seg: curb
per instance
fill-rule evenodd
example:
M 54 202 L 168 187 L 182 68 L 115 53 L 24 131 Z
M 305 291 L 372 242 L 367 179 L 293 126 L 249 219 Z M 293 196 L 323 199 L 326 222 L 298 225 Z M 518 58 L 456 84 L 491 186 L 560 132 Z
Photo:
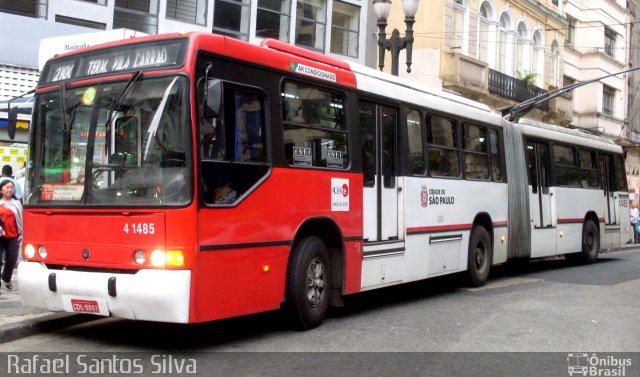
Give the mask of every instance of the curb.
M 0 326 L 0 344 L 26 337 L 40 333 L 55 331 L 67 327 L 83 323 L 101 318 L 94 315 L 75 314 L 71 313 L 60 312 L 51 314 L 43 317 L 12 323 Z

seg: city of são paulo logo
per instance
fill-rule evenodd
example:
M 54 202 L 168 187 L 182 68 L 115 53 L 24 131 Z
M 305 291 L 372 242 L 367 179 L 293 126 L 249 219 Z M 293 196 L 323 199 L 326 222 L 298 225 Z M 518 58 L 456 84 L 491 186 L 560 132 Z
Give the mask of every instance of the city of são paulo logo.
M 578 375 L 585 376 L 625 376 L 627 367 L 631 366 L 631 359 L 625 358 L 618 358 L 610 355 L 606 356 L 599 356 L 594 353 L 590 355 L 587 353 L 569 353 L 567 358 L 568 372 L 570 376 Z

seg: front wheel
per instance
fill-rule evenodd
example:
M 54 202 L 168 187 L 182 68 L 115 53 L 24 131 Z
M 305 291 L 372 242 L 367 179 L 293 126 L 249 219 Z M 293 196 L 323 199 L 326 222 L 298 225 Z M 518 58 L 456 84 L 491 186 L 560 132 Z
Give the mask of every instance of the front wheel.
M 486 282 L 488 278 L 492 261 L 492 248 L 491 239 L 488 232 L 484 226 L 475 225 L 472 230 L 469 243 L 468 256 L 468 274 L 470 282 L 475 286 L 483 286 Z
M 296 327 L 304 330 L 314 328 L 321 324 L 328 308 L 331 276 L 329 253 L 324 243 L 320 238 L 312 236 L 304 239 L 294 248 L 289 271 L 287 290 L 287 306 L 288 312 Z

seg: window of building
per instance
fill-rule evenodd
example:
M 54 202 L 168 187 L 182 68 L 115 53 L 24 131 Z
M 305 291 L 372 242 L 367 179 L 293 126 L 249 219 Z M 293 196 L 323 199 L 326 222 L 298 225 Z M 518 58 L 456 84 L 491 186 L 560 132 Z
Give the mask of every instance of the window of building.
M 581 186 L 587 188 L 599 188 L 599 181 L 597 171 L 597 167 L 596 163 L 597 159 L 595 151 L 591 151 L 580 149 L 579 152 L 579 160 L 580 174 Z
M 562 186 L 575 187 L 579 187 L 578 174 L 578 169 L 574 152 L 574 148 L 561 145 L 553 145 L 554 169 L 557 185 Z
M 285 82 L 282 92 L 285 155 L 287 161 L 290 165 L 302 167 L 322 167 L 338 169 L 345 169 L 349 166 L 347 137 L 347 132 L 344 122 L 344 107 L 345 99 L 342 95 L 324 90 L 311 85 L 292 82 Z
M 331 52 L 334 53 L 354 57 L 358 56 L 359 21 L 360 8 L 350 4 L 339 2 L 333 2 L 331 38 Z
M 289 41 L 290 20 L 291 4 L 291 0 L 258 0 L 257 8 L 256 31 L 256 36 L 264 38 L 272 38 L 287 42 Z
M 460 177 L 460 159 L 458 147 L 459 144 L 457 140 L 458 136 L 457 125 L 454 120 L 436 116 L 427 116 L 426 120 L 427 132 L 428 154 L 428 167 L 430 176 L 443 177 Z
M 243 40 L 248 40 L 249 36 L 250 16 L 250 0 L 216 0 L 214 7 L 214 20 L 213 31 L 221 34 L 231 36 Z
M 106 30 L 106 24 L 80 19 L 74 18 L 58 15 L 55 16 L 55 21 L 61 23 L 74 25 L 91 28 L 102 30 Z
M 604 50 L 607 55 L 611 57 L 615 57 L 616 34 L 614 31 L 608 28 L 605 28 Z
M 201 25 L 205 25 L 206 23 L 207 0 L 167 0 L 166 9 L 166 17 L 172 19 Z
M 568 25 L 567 30 L 566 38 L 565 39 L 565 43 L 569 45 L 574 45 L 575 43 L 577 19 L 567 14 L 566 17 Z
M 488 137 L 486 128 L 474 125 L 464 124 L 463 127 L 463 162 L 465 178 L 475 180 L 489 180 L 489 172 Z
M 507 13 L 503 13 L 500 18 L 500 25 L 498 47 L 498 70 L 503 73 L 510 74 L 508 67 L 507 57 L 510 50 L 511 42 L 510 44 L 509 31 L 511 24 L 510 19 Z
M 543 73 L 542 75 L 544 64 L 544 45 L 542 37 L 540 30 L 535 30 L 533 37 L 533 53 L 531 59 L 531 72 L 535 74 L 535 78 L 536 86 L 541 87 L 543 86 Z
M 108 0 L 80 0 L 83 1 L 93 3 L 100 5 L 106 5 L 106 1 Z
M 615 89 L 612 88 L 606 85 L 603 85 L 603 105 L 602 103 L 603 110 L 603 114 L 610 116 L 613 116 L 614 111 L 614 107 Z
M 479 44 L 478 53 L 478 59 L 484 62 L 489 63 L 488 58 L 488 52 L 490 28 L 490 14 L 491 10 L 489 4 L 485 2 L 481 6 L 479 12 L 479 31 L 478 46 Z
M 0 12 L 11 13 L 29 17 L 42 18 L 47 18 L 47 8 L 48 0 L 7 0 L 5 1 L 0 1 Z
M 518 33 L 516 39 L 516 75 L 519 77 L 523 77 L 528 74 L 528 67 L 525 63 L 526 46 L 525 42 L 527 38 L 527 28 L 525 22 L 520 22 L 518 25 Z
M 563 87 L 568 87 L 575 84 L 576 82 L 576 80 L 568 76 L 564 76 L 563 79 Z M 562 94 L 562 96 L 568 99 L 572 99 L 573 97 L 573 90 L 569 91 L 568 91 Z
M 550 61 L 551 69 L 551 76 L 549 81 L 551 85 L 558 86 L 559 77 L 558 79 L 559 71 L 559 63 L 560 65 L 559 56 L 559 46 L 557 41 L 553 40 L 551 47 Z
M 465 22 L 467 7 L 464 0 L 456 0 L 453 5 L 453 34 L 451 43 L 451 47 L 460 48 L 463 53 L 467 53 L 466 49 L 465 40 Z
M 121 28 L 126 28 L 141 31 L 150 34 L 156 34 L 158 23 L 158 0 L 115 0 L 113 27 L 114 29 Z
M 409 160 L 410 170 L 412 174 L 422 176 L 425 174 L 426 167 L 425 164 L 424 153 L 423 134 L 421 116 L 419 112 L 415 110 L 410 110 L 407 114 L 407 127 L 409 152 Z
M 324 46 L 327 8 L 326 4 L 326 0 L 298 0 L 297 3 L 296 31 L 295 44 L 308 47 L 322 51 L 324 51 Z

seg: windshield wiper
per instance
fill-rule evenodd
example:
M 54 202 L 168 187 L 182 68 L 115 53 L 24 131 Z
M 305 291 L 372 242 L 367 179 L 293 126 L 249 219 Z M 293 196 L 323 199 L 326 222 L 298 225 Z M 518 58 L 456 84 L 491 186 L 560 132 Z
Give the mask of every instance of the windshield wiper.
M 143 76 L 142 71 L 135 71 L 117 98 L 112 105 L 109 111 L 109 116 L 105 124 L 105 129 L 108 130 L 111 123 L 114 118 L 114 114 L 116 110 L 120 107 L 122 103 L 126 98 L 130 90 L 135 82 Z

